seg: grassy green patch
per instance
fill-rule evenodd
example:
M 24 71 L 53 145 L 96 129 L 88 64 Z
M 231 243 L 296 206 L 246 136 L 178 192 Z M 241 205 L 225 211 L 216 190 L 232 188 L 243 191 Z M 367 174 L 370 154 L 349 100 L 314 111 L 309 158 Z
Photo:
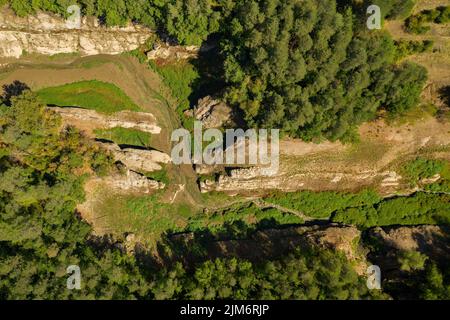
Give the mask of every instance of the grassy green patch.
M 194 66 L 190 63 L 186 61 L 180 61 L 172 63 L 163 65 L 158 65 L 155 63 L 151 62 L 151 67 L 159 73 L 163 79 L 164 83 L 170 88 L 174 96 L 178 101 L 180 105 L 180 108 L 185 109 L 189 108 L 189 97 L 192 92 L 191 86 L 194 81 L 198 79 L 198 73 Z
M 118 127 L 110 129 L 97 129 L 93 131 L 98 139 L 103 139 L 112 141 L 120 145 L 127 145 L 143 147 L 149 147 L 151 139 L 151 134 L 149 133 L 134 129 Z
M 435 117 L 437 115 L 439 108 L 429 102 L 428 104 L 421 104 L 401 114 L 397 115 L 391 115 L 386 119 L 389 125 L 398 126 L 405 124 L 413 124 L 424 119 L 431 117 Z
M 328 218 L 335 212 L 341 209 L 373 204 L 381 201 L 381 197 L 376 192 L 367 190 L 357 193 L 320 192 L 303 191 L 299 192 L 287 193 L 278 192 L 270 196 L 265 199 L 267 202 L 279 205 L 283 207 L 299 211 L 310 217 L 319 218 Z
M 72 106 L 95 110 L 99 112 L 108 113 L 112 113 L 124 110 L 140 111 L 140 109 L 122 90 L 113 84 L 94 80 L 90 81 L 82 81 L 59 86 L 42 89 L 37 92 L 38 96 L 42 102 L 48 105 L 67 106 Z
M 199 79 L 199 74 L 194 65 L 187 61 L 179 61 L 163 65 L 159 65 L 152 61 L 150 61 L 151 68 L 157 72 L 162 78 L 165 85 L 170 88 L 172 94 L 177 100 L 177 111 L 183 122 L 183 125 L 187 128 L 193 127 L 193 120 L 185 117 L 183 113 L 185 110 L 189 109 L 190 105 L 189 97 L 190 97 L 193 91 L 192 89 L 193 83 Z
M 79 63 L 79 67 L 82 68 L 86 69 L 90 69 L 98 67 L 107 63 L 107 61 L 98 59 L 89 59 L 91 60 L 82 61 Z
M 188 217 L 193 215 L 192 209 L 186 205 L 180 204 L 173 205 L 161 202 L 161 193 L 145 196 L 122 195 L 110 194 L 105 191 L 98 195 L 102 198 L 100 205 L 95 209 L 103 218 L 96 223 L 103 223 L 104 227 L 116 236 L 121 236 L 127 233 L 133 233 L 141 241 L 151 246 L 155 244 L 159 241 L 162 235 L 167 232 L 180 231 L 186 226 Z
M 430 191 L 441 192 L 450 192 L 450 162 L 445 160 L 433 159 L 429 159 L 420 157 L 415 159 L 404 164 L 402 171 L 402 175 L 408 180 L 410 184 L 414 186 L 420 183 L 421 179 L 427 179 L 431 178 L 436 175 L 440 176 L 439 180 L 435 182 L 430 184 L 426 184 L 423 188 Z
M 356 208 L 347 208 L 340 210 L 332 217 L 332 221 L 355 225 L 366 228 L 377 226 L 402 225 L 439 224 L 446 224 L 450 223 L 450 195 L 444 194 L 417 193 L 408 197 L 399 197 L 385 200 L 373 205 L 368 205 Z
M 167 172 L 163 167 L 163 169 L 158 171 L 145 173 L 145 176 L 154 180 L 160 182 L 164 183 L 166 186 L 169 184 L 170 180 L 168 176 Z
M 420 158 L 415 159 L 415 160 L 408 162 L 404 168 L 404 173 L 412 182 L 417 183 L 419 180 L 433 177 L 433 176 L 442 172 L 445 166 L 445 162 L 439 160 Z
M 242 200 L 245 199 L 237 195 L 232 197 L 223 192 L 217 191 L 210 191 L 212 192 L 203 193 L 201 194 L 202 200 L 203 203 L 207 206 L 217 206 L 229 204 L 230 202 Z M 205 175 L 201 175 L 200 178 L 204 176 L 204 182 L 207 178 L 206 177 L 214 178 L 215 179 L 214 175 L 209 176 Z

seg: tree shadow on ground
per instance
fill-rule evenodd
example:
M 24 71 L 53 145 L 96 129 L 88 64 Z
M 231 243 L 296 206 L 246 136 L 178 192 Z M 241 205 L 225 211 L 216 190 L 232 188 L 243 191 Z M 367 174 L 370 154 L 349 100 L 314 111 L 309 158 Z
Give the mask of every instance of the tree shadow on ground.
M 146 269 L 156 271 L 162 269 L 170 269 L 177 263 L 182 263 L 186 270 L 191 270 L 201 263 L 218 258 L 237 258 L 246 260 L 256 263 L 263 262 L 268 259 L 275 259 L 309 243 L 306 233 L 302 233 L 297 230 L 298 225 L 279 225 L 270 219 L 265 219 L 254 225 L 249 225 L 240 220 L 226 223 L 217 230 L 205 228 L 191 232 L 168 233 L 164 235 L 157 245 L 156 251 L 150 252 L 142 246 L 135 248 L 135 254 L 140 265 Z M 316 226 L 320 229 L 327 226 Z
M 441 99 L 445 104 L 446 106 L 450 108 L 450 85 L 448 86 L 442 87 L 439 91 L 439 95 Z
M 191 62 L 197 71 L 199 76 L 192 84 L 192 93 L 189 98 L 190 104 L 192 105 L 196 105 L 199 99 L 209 95 L 214 97 L 221 96 L 223 92 L 223 89 L 226 85 L 224 77 L 224 71 L 223 66 L 224 62 L 224 58 L 220 53 L 219 45 L 218 45 L 217 40 L 211 39 L 201 47 L 197 59 L 191 60 Z

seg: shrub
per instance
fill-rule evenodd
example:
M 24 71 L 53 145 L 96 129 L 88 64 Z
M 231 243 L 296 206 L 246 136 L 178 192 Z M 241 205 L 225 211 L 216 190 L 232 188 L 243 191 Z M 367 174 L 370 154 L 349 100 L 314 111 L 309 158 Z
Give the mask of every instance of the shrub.
M 414 160 L 407 163 L 403 170 L 406 177 L 410 179 L 413 183 L 417 183 L 419 180 L 433 177 L 435 175 L 441 173 L 444 169 L 447 164 L 443 161 L 439 160 L 420 158 Z
M 423 53 L 432 50 L 434 42 L 431 40 L 418 41 L 398 40 L 400 41 L 395 41 L 396 49 L 396 60 L 399 60 L 406 57 L 410 55 Z
M 417 14 L 412 16 L 405 20 L 405 31 L 412 33 L 421 34 L 425 33 L 431 29 L 428 23 L 433 23 L 444 24 L 450 22 L 450 6 L 442 6 L 435 9 L 429 10 L 424 10 Z

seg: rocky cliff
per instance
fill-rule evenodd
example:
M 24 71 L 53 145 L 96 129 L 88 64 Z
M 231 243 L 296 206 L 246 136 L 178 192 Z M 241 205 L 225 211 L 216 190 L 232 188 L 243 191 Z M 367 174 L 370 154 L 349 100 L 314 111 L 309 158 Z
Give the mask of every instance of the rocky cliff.
M 170 156 L 164 153 L 160 152 L 156 150 L 142 150 L 138 149 L 128 148 L 121 149 L 118 145 L 111 143 L 103 143 L 102 145 L 104 148 L 112 153 L 116 161 L 122 162 L 128 169 L 140 172 L 149 172 L 161 170 L 162 168 L 161 164 L 167 164 L 171 162 Z
M 153 114 L 145 112 L 122 111 L 109 115 L 100 113 L 93 110 L 71 107 L 51 107 L 50 109 L 60 114 L 64 122 L 75 126 L 84 131 L 90 133 L 95 128 L 114 128 L 118 127 L 135 129 L 153 134 L 158 134 L 161 132 L 161 128 L 157 124 L 155 116 Z
M 166 184 L 148 178 L 143 175 L 130 170 L 126 170 L 125 174 L 108 176 L 101 178 L 99 177 L 93 178 L 91 182 L 102 183 L 111 191 L 115 192 L 134 193 L 142 193 L 147 194 L 159 189 L 164 189 Z
M 11 10 L 4 8 L 0 10 L 0 57 L 10 57 L 19 58 L 24 52 L 51 55 L 65 53 L 78 52 L 83 55 L 108 54 L 117 54 L 135 49 L 142 44 L 151 36 L 152 32 L 148 29 L 141 26 L 133 25 L 129 25 L 125 27 L 116 27 L 108 28 L 100 25 L 97 19 L 90 17 L 83 17 L 79 26 L 75 27 L 68 25 L 67 21 L 62 18 L 52 15 L 40 12 L 33 16 L 21 17 L 16 16 Z

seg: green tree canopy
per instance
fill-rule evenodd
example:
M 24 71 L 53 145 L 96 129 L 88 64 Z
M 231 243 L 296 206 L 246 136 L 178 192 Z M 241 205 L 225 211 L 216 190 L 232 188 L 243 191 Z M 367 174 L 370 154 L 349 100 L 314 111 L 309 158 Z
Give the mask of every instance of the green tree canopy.
M 378 108 L 388 105 L 389 109 L 403 111 L 417 102 L 417 89 L 423 85 L 424 71 L 419 67 L 407 65 L 398 69 L 394 66 L 395 46 L 390 36 L 383 32 L 357 31 L 353 26 L 352 12 L 349 8 L 341 12 L 337 10 L 335 0 L 320 1 L 254 0 L 245 0 L 236 5 L 235 13 L 229 24 L 228 33 L 222 43 L 222 50 L 225 57 L 225 76 L 230 86 L 227 96 L 231 102 L 237 105 L 244 111 L 246 119 L 251 126 L 279 127 L 292 136 L 301 137 L 308 140 L 324 136 L 330 139 L 344 138 L 352 133 L 356 125 L 373 118 Z M 395 98 L 404 94 L 403 99 Z

